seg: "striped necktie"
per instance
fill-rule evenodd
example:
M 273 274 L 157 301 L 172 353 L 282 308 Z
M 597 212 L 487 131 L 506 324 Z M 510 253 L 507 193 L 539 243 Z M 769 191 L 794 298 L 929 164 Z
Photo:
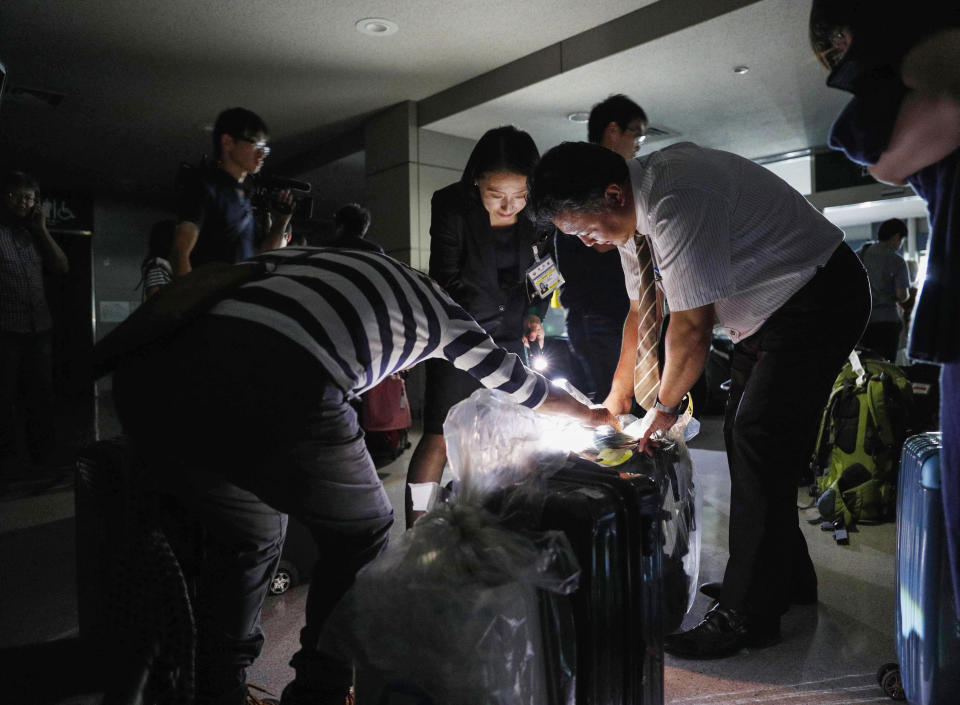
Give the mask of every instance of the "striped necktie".
M 635 233 L 634 241 L 640 266 L 640 279 L 637 352 L 634 370 L 634 395 L 638 404 L 646 410 L 651 409 L 655 399 L 660 381 L 658 365 L 657 350 L 660 323 L 657 308 L 656 286 L 651 251 L 646 237 Z

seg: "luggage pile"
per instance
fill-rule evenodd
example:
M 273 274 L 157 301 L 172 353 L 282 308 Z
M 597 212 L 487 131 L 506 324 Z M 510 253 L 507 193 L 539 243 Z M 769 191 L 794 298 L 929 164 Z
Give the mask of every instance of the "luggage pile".
M 682 443 L 670 444 L 651 457 L 626 451 L 606 455 L 611 468 L 567 452 L 574 437 L 585 432 L 575 422 L 558 430 L 557 421 L 516 405 L 498 393 L 482 389 L 451 410 L 444 427 L 451 467 L 457 479 L 452 497 L 423 516 L 403 538 L 360 572 L 354 587 L 336 609 L 326 631 L 327 647 L 353 657 L 358 665 L 357 702 L 491 705 L 663 703 L 663 634 L 677 628 L 695 594 L 699 556 L 698 508 L 689 457 Z

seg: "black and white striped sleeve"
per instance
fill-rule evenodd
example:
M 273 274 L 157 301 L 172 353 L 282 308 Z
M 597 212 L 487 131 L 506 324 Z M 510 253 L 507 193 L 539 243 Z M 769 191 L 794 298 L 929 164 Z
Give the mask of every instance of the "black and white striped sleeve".
M 472 375 L 486 387 L 504 392 L 522 405 L 532 408 L 538 407 L 547 397 L 549 383 L 544 377 L 525 366 L 517 355 L 500 348 L 481 327 L 433 281 L 425 276 L 421 277 L 435 298 L 437 313 L 441 323 L 442 341 L 433 357 L 444 357 L 457 367 Z

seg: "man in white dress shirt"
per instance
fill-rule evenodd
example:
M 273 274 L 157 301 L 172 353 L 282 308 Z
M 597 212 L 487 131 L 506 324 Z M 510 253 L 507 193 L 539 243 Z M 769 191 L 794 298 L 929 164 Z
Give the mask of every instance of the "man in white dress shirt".
M 638 232 L 646 234 L 671 315 L 665 342 L 666 355 L 652 423 L 641 442 L 641 450 L 652 452 L 656 435 L 670 429 L 683 409 L 679 405 L 704 368 L 714 325 L 723 327 L 735 343 L 731 387 L 724 428 L 731 479 L 729 541 L 730 555 L 722 584 L 709 586 L 717 601 L 697 628 L 667 637 L 666 651 L 688 658 L 725 658 L 745 646 L 760 647 L 779 642 L 779 620 L 791 603 L 816 601 L 816 577 L 795 513 L 797 481 L 810 456 L 819 417 L 836 374 L 865 327 L 871 305 L 864 267 L 843 240 L 843 233 L 823 218 L 802 196 L 774 174 L 745 158 L 683 142 L 628 162 L 598 145 L 566 142 L 545 154 L 536 171 L 531 199 L 537 219 L 585 242 L 616 244 L 628 261 Z M 628 410 L 633 392 L 631 365 L 622 360 L 606 407 L 616 414 Z

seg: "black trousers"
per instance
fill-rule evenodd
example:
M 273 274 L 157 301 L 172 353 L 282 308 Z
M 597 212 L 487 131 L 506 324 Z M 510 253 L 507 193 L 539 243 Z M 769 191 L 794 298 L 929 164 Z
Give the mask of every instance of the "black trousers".
M 597 403 L 602 403 L 609 394 L 612 381 L 619 359 L 624 321 L 601 315 L 581 312 L 578 308 L 570 308 L 567 319 L 567 329 L 571 347 L 588 379 L 588 384 L 580 390 L 589 395 Z
M 289 513 L 309 529 L 317 544 L 319 557 L 309 589 L 300 650 L 292 657 L 298 685 L 306 691 L 348 686 L 353 678 L 350 664 L 320 650 L 320 635 L 330 611 L 353 582 L 356 572 L 384 548 L 394 514 L 365 445 L 353 408 L 344 400 L 344 392 L 328 381 L 315 361 L 301 347 L 263 326 L 226 318 L 206 317 L 139 359 L 127 361 L 114 375 L 114 394 L 120 419 L 145 462 L 154 488 L 176 497 L 205 526 L 205 562 L 200 568 L 198 616 L 198 703 L 222 705 L 245 704 L 245 669 L 258 657 L 264 640 L 259 621 L 262 605 L 279 559 Z
M 732 380 L 724 427 L 731 482 L 729 533 L 729 559 L 725 570 L 721 604 L 756 617 L 777 617 L 788 609 L 791 586 L 815 581 L 815 574 L 799 524 L 796 502 L 798 478 L 810 459 L 819 420 L 837 373 L 862 333 L 870 312 L 870 295 L 866 274 L 858 258 L 846 244 L 841 244 L 824 267 L 766 321 L 758 331 L 735 345 L 732 363 Z

